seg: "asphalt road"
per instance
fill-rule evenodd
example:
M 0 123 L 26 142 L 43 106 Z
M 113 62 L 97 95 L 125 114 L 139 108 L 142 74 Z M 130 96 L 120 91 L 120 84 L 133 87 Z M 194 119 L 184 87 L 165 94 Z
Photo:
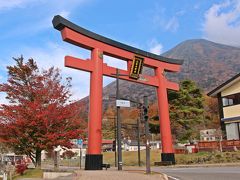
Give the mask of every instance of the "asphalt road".
M 172 180 L 240 180 L 240 167 L 193 167 L 189 168 L 163 167 L 152 167 L 153 172 L 154 171 L 161 172 L 167 174 L 169 179 Z

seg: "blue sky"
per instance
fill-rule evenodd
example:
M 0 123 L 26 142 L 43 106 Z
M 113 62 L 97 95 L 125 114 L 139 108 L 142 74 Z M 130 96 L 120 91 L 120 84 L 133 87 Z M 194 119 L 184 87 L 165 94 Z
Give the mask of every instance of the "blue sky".
M 60 33 L 52 27 L 51 21 L 54 15 L 58 14 L 87 29 L 113 39 L 153 53 L 160 54 L 172 48 L 181 42 L 190 39 L 195 39 L 204 38 L 212 41 L 240 47 L 240 0 L 174 0 L 170 1 L 158 0 L 123 0 L 119 1 L 107 0 L 4 0 L 0 0 L 0 76 L 0 83 L 6 82 L 7 77 L 6 70 L 6 66 L 14 63 L 11 57 L 18 57 L 22 54 L 25 59 L 32 58 L 36 60 L 40 67 L 47 68 L 54 66 L 61 68 L 64 77 L 69 76 L 73 76 L 73 98 L 81 98 L 89 94 L 89 74 L 64 67 L 63 62 L 64 56 L 68 54 L 78 57 L 84 58 L 89 56 L 89 53 L 79 48 L 64 42 L 61 39 Z M 124 68 L 124 64 L 107 57 L 106 56 L 105 61 L 114 66 L 120 66 Z M 0 92 L 0 103 L 5 103 L 4 94 Z M 111 81 L 109 78 L 104 78 L 104 86 Z

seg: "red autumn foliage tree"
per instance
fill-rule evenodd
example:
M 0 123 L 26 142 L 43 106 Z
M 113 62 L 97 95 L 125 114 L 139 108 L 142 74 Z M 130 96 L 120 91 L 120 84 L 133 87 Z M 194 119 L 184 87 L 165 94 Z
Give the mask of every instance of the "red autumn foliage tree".
M 8 71 L 8 79 L 7 83 L 0 84 L 0 92 L 5 92 L 10 103 L 6 105 L 4 104 L 0 105 L 0 138 L 17 153 L 25 154 L 29 156 L 37 167 L 41 165 L 41 154 L 42 150 L 50 150 L 59 145 L 69 148 L 72 146 L 70 140 L 81 136 L 82 130 L 81 131 L 82 121 L 79 117 L 79 111 L 76 103 L 71 103 L 69 99 L 71 95 L 70 91 L 71 83 L 70 85 L 71 78 L 67 78 L 65 84 L 62 84 L 62 78 L 59 72 L 59 69 L 53 68 L 53 67 L 47 70 L 40 71 L 35 61 L 30 58 L 25 64 L 22 56 L 21 58 L 15 59 L 16 65 L 7 67 Z

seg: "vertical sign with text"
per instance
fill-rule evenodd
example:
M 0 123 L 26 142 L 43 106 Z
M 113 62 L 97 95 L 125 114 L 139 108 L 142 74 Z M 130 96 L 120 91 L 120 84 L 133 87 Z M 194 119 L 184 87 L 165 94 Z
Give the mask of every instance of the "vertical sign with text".
M 130 78 L 137 79 L 139 78 L 139 74 L 141 74 L 141 70 L 142 72 L 144 58 L 140 56 L 136 56 L 135 54 L 131 68 L 131 70 L 129 76 Z

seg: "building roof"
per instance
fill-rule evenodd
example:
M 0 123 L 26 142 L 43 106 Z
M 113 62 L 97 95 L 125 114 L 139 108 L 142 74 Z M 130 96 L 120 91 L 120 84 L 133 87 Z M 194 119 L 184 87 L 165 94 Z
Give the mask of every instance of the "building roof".
M 208 93 L 207 95 L 212 97 L 216 97 L 218 93 L 222 92 L 224 90 L 229 87 L 233 84 L 238 81 L 240 81 L 240 73 L 236 75 L 225 82 Z
M 131 146 L 138 146 L 138 142 L 136 141 L 130 141 L 132 142 L 128 145 Z M 142 142 L 140 142 L 140 146 L 144 146 L 146 145 Z
M 113 142 L 114 140 L 103 139 L 102 142 L 102 144 L 113 144 Z
M 113 144 L 113 141 L 115 140 L 107 139 L 103 139 L 102 142 L 102 144 Z M 84 145 L 88 144 L 88 141 L 84 141 L 83 143 Z
M 240 116 L 237 116 L 237 117 L 223 118 L 222 117 L 221 121 L 228 122 L 236 121 L 240 121 Z
M 116 41 L 100 35 L 83 28 L 71 22 L 64 18 L 59 15 L 54 16 L 54 17 L 52 21 L 54 28 L 60 31 L 64 28 L 66 27 L 71 29 L 74 31 L 91 38 L 96 40 L 110 45 L 127 51 L 146 57 L 147 57 L 158 60 L 164 62 L 172 64 L 176 64 L 181 65 L 183 64 L 183 60 L 168 58 L 161 56 L 148 52 L 138 49 L 133 47 Z

